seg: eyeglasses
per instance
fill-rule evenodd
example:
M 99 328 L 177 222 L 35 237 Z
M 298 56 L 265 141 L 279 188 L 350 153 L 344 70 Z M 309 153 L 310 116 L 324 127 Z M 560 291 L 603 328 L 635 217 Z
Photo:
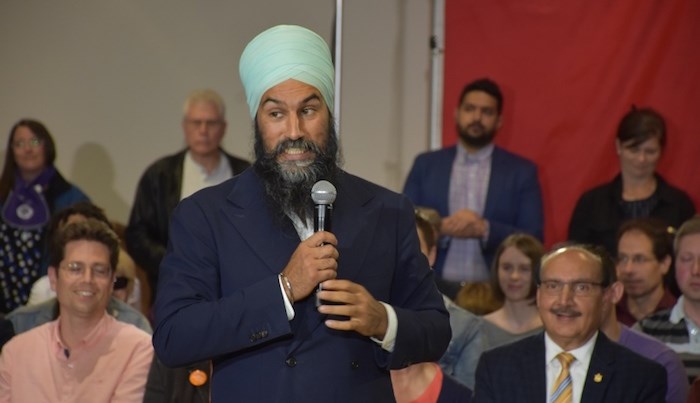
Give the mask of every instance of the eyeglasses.
M 212 120 L 190 119 L 185 119 L 185 124 L 189 127 L 195 129 L 200 127 L 204 124 L 205 129 L 218 129 L 225 123 L 221 120 Z
M 84 263 L 80 262 L 68 262 L 63 266 L 64 270 L 68 273 L 70 277 L 75 278 L 79 278 L 83 277 L 88 268 Z M 96 278 L 102 279 L 106 279 L 110 278 L 111 274 L 111 269 L 109 265 L 95 264 L 90 267 L 92 275 Z
M 568 285 L 575 296 L 584 297 L 591 295 L 596 287 L 603 287 L 603 283 L 586 281 L 571 281 L 549 280 L 545 280 L 540 282 L 539 289 L 547 294 L 553 296 L 559 295 L 563 292 L 564 287 Z
M 636 265 L 644 264 L 652 261 L 657 259 L 639 254 L 630 256 L 626 255 L 618 255 L 615 262 L 619 265 L 624 265 L 630 262 Z
M 28 140 L 20 140 L 14 141 L 12 145 L 14 149 L 31 148 L 37 148 L 43 144 L 43 141 L 40 139 L 36 137 Z

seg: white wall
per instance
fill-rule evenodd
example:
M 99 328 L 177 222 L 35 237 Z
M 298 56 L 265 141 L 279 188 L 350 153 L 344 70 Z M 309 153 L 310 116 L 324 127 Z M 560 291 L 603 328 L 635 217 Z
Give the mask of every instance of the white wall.
M 223 144 L 228 151 L 252 160 L 252 128 L 237 70 L 238 59 L 246 43 L 265 28 L 279 23 L 300 24 L 314 30 L 331 42 L 334 0 L 271 0 L 201 1 L 171 0 L 95 2 L 48 2 L 30 1 L 0 1 L 0 160 L 4 160 L 9 129 L 19 118 L 32 117 L 45 123 L 57 141 L 57 165 L 61 172 L 84 190 L 116 220 L 127 220 L 137 181 L 146 166 L 159 157 L 176 151 L 184 145 L 180 125 L 183 100 L 192 89 L 210 87 L 221 93 L 227 104 L 228 131 Z M 347 170 L 399 192 L 415 154 L 428 148 L 430 0 L 345 0 L 342 81 L 341 139 Z

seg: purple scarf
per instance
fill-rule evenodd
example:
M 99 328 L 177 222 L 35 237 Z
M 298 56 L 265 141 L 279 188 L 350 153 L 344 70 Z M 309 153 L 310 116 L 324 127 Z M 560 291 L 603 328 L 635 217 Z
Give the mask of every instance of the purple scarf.
M 49 166 L 44 169 L 37 178 L 30 182 L 26 182 L 19 173 L 16 174 L 14 187 L 10 193 L 2 209 L 2 218 L 9 225 L 16 228 L 26 230 L 41 228 L 49 221 L 50 215 L 48 204 L 43 194 L 47 188 L 50 181 L 56 173 L 54 166 Z

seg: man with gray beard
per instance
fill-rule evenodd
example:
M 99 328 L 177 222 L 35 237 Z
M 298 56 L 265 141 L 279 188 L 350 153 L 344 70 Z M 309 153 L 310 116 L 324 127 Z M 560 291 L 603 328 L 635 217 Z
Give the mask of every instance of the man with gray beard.
M 276 26 L 260 34 L 248 44 L 241 57 L 239 69 L 255 130 L 255 162 L 252 168 L 225 183 L 204 190 L 181 202 L 173 215 L 168 249 L 160 270 L 159 293 L 155 304 L 156 328 L 153 341 L 159 358 L 169 367 L 209 359 L 213 361 L 212 401 L 272 402 L 321 401 L 393 401 L 389 370 L 440 358 L 450 339 L 449 319 L 426 260 L 420 251 L 411 202 L 407 198 L 347 173 L 338 167 L 339 152 L 332 115 L 334 70 L 327 44 L 317 34 L 298 26 Z M 314 232 L 311 188 L 319 179 L 334 183 L 338 195 L 333 207 L 333 231 Z

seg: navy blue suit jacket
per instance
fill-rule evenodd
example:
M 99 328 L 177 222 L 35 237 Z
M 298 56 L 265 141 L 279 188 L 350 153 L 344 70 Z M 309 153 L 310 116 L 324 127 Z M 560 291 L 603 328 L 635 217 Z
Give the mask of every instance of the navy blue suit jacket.
M 492 155 L 492 164 L 483 217 L 489 221 L 489 237 L 482 249 L 488 268 L 490 266 L 497 248 L 508 235 L 517 232 L 528 233 L 542 240 L 543 236 L 543 212 L 541 191 L 535 164 L 530 161 L 496 146 Z M 420 154 L 415 160 L 404 187 L 403 193 L 409 197 L 415 205 L 435 208 L 443 218 L 449 215 L 448 201 L 449 197 L 449 188 L 453 162 L 456 156 L 457 145 L 439 150 Z M 441 273 L 449 243 L 442 239 L 438 253 L 435 270 Z
M 351 280 L 364 286 L 376 299 L 393 305 L 399 318 L 395 350 L 390 354 L 370 339 L 357 333 L 332 330 L 323 325 L 324 318 L 316 309 L 313 296 L 294 304 L 296 316 L 290 323 L 287 319 L 278 278 L 300 241 L 290 219 L 275 220 L 266 203 L 262 183 L 252 168 L 220 185 L 205 189 L 182 201 L 174 212 L 168 249 L 160 269 L 159 290 L 155 305 L 156 323 L 154 346 L 159 358 L 168 366 L 182 366 L 192 362 L 213 359 L 212 398 L 224 401 L 393 401 L 388 369 L 405 367 L 413 362 L 438 360 L 450 340 L 449 319 L 426 259 L 420 252 L 411 203 L 407 198 L 343 172 L 335 183 L 338 193 L 333 214 L 333 231 L 338 240 L 338 278 Z
M 581 403 L 623 403 L 627 402 L 660 403 L 665 401 L 666 385 L 666 372 L 663 366 L 639 355 L 618 344 L 611 341 L 599 331 L 587 373 Z M 544 332 L 486 352 L 481 357 L 476 371 L 475 399 L 476 403 L 497 402 L 526 402 L 541 403 L 547 401 Z

